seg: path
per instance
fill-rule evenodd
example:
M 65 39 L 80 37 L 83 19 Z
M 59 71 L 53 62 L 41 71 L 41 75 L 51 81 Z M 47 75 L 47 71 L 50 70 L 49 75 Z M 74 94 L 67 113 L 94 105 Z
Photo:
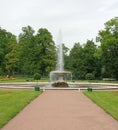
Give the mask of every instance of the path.
M 46 91 L 32 102 L 13 119 L 4 127 L 0 130 L 118 130 L 118 121 L 115 120 L 90 100 L 80 92 L 76 90 L 46 90 Z

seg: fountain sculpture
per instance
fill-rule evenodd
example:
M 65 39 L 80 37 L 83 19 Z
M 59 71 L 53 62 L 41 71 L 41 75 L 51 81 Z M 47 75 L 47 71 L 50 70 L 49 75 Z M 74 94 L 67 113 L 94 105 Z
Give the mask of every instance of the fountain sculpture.
M 64 62 L 63 53 L 63 49 L 62 38 L 61 31 L 59 32 L 58 45 L 59 45 L 57 51 L 57 61 L 56 70 L 55 71 L 51 71 L 50 74 L 50 79 L 53 83 L 52 82 L 52 86 L 57 87 L 68 87 L 68 84 L 64 81 L 71 76 L 71 72 L 67 71 L 64 70 Z

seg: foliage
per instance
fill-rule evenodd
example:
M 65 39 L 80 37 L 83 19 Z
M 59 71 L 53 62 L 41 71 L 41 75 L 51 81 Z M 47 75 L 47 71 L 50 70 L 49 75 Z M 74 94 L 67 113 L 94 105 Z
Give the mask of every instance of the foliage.
M 6 61 L 7 61 L 6 65 L 6 69 L 8 73 L 9 77 L 12 76 L 16 75 L 15 74 L 15 72 L 16 74 L 19 68 L 19 45 L 15 43 L 16 44 L 12 44 L 11 46 L 12 50 L 8 52 L 5 56 Z
M 2 127 L 12 118 L 19 112 L 28 104 L 42 92 L 38 93 L 40 92 L 38 92 L 23 90 L 24 91 L 20 90 L 0 90 L 0 128 Z
M 118 108 L 117 110 L 118 106 L 118 91 L 112 91 L 114 92 L 110 91 L 109 92 L 107 91 L 108 92 L 103 91 L 99 92 L 101 91 L 97 92 L 93 91 L 92 93 L 84 92 L 85 96 L 86 95 L 93 101 L 98 105 L 103 108 L 106 112 L 113 116 L 114 118 L 118 120 Z
M 86 80 L 94 80 L 95 78 L 94 74 L 90 73 L 87 73 L 85 77 Z
M 9 32 L 8 32 L 4 29 L 0 28 L 0 74 L 4 75 L 2 74 L 7 73 L 6 68 L 6 62 L 7 62 L 5 58 L 6 54 L 10 52 L 9 51 L 13 50 L 12 49 L 11 46 L 12 44 L 16 44 L 16 36 Z
M 73 77 L 75 79 L 83 79 L 85 75 L 86 72 L 85 67 L 83 62 L 84 56 L 83 49 L 81 45 L 79 44 L 81 43 L 75 43 L 73 47 L 70 52 L 69 60 L 70 64 L 70 71 L 72 71 Z
M 65 70 L 69 70 L 70 68 L 70 61 L 69 63 L 70 58 L 69 57 L 69 53 L 70 49 L 63 44 L 63 48 L 64 56 L 64 68 Z
M 42 77 L 46 77 L 46 79 L 49 75 L 50 71 L 54 70 L 56 66 L 56 50 L 57 50 L 51 33 L 45 28 L 40 28 L 36 33 L 35 30 L 30 26 L 25 26 L 27 27 L 22 27 L 22 31 L 19 35 L 17 40 L 16 36 L 9 32 L 1 28 L 0 29 L 0 75 L 3 76 L 8 75 L 12 77 L 16 75 L 33 75 L 36 73 L 40 73 Z M 96 46 L 95 42 L 92 41 L 94 40 L 88 40 L 83 44 L 82 44 L 78 42 L 74 44 L 74 46 L 69 50 L 63 43 L 64 59 L 65 62 L 64 65 L 65 70 L 71 71 L 73 76 L 73 79 L 85 79 L 85 77 L 87 73 L 92 73 L 95 77 L 95 79 L 108 78 L 113 78 L 118 79 L 118 24 L 118 17 L 116 17 L 106 22 L 105 25 L 104 29 L 99 31 L 97 38 L 96 36 L 96 40 L 101 45 L 97 46 Z
M 40 80 L 41 79 L 41 75 L 39 73 L 35 73 L 34 76 L 34 80 Z
M 54 68 L 55 64 L 55 45 L 52 39 L 52 35 L 51 34 L 47 29 L 42 29 L 44 28 L 39 29 L 36 35 L 34 35 L 34 31 L 30 26 L 26 26 L 28 27 L 22 28 L 23 31 L 24 32 L 19 35 L 19 43 L 21 47 L 20 54 L 20 60 L 21 72 L 27 74 L 33 74 L 37 72 L 39 72 L 44 76 L 46 75 Z
M 39 61 L 38 59 L 39 63 L 39 68 L 41 75 L 46 76 L 48 76 L 46 75 L 50 73 L 49 72 L 55 68 L 56 59 L 55 55 L 56 57 L 56 48 L 53 40 L 52 37 L 51 33 L 46 29 L 40 28 L 42 29 L 39 29 L 37 34 L 36 37 L 36 41 L 37 49 L 39 46 L 39 50 L 37 50 L 36 57 L 38 53 L 38 55 L 40 59 Z
M 118 78 L 118 57 L 117 59 L 118 53 L 118 17 L 116 17 L 112 19 L 105 23 L 105 29 L 100 31 L 99 32 L 97 39 L 98 42 L 101 42 L 101 58 L 102 64 L 104 71 L 102 74 L 103 74 L 103 76 L 110 78 Z
M 97 78 L 98 71 L 96 70 L 98 70 L 97 66 L 98 67 L 97 65 L 99 64 L 99 61 L 97 57 L 95 57 L 96 51 L 97 53 L 97 48 L 95 44 L 92 40 L 87 40 L 86 44 L 85 44 L 83 49 L 84 53 L 84 57 L 83 61 L 85 66 L 86 71 L 86 75 L 88 73 L 93 73 Z
M 71 66 L 70 69 L 72 72 L 75 80 L 76 79 L 85 79 L 85 75 L 88 73 L 93 73 L 96 77 L 98 76 L 99 78 L 99 68 L 97 68 L 101 66 L 97 66 L 100 64 L 97 56 L 94 55 L 97 53 L 97 48 L 93 41 L 91 40 L 87 40 L 86 44 L 83 45 L 85 46 L 80 45 L 80 43 L 75 43 L 74 47 L 71 49 L 70 54 L 70 60 L 71 64 L 70 62 Z
M 35 39 L 34 34 L 35 32 L 32 27 L 28 26 L 27 27 L 23 27 L 22 30 L 22 34 L 21 32 L 18 38 L 19 44 L 20 46 L 19 51 L 20 51 L 19 55 L 20 65 L 20 69 L 21 73 L 28 74 L 32 74 L 36 72 L 34 72 L 35 70 L 33 61 L 35 50 Z

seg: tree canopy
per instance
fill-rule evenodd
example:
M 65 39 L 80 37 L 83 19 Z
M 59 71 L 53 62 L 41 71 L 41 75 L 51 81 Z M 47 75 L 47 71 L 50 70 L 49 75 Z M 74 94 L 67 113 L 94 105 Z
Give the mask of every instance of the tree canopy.
M 98 38 L 97 36 L 97 41 L 101 43 L 101 55 L 102 67 L 104 71 L 101 73 L 106 77 L 118 78 L 118 17 L 116 17 L 112 19 L 105 23 L 105 27 L 104 30 L 99 31 Z
M 22 27 L 21 33 L 19 34 L 18 38 L 13 34 L 9 32 L 4 29 L 0 28 L 0 76 L 7 75 L 11 76 L 20 75 L 33 75 L 37 73 L 38 73 L 42 76 L 41 77 L 45 76 L 48 77 L 50 72 L 51 71 L 55 69 L 56 65 L 56 46 L 51 33 L 45 28 L 39 28 L 37 32 L 30 26 L 25 26 L 27 27 Z M 105 29 L 98 31 L 98 36 L 96 36 L 96 42 L 99 42 L 99 46 L 92 40 L 88 40 L 83 44 L 79 42 L 75 43 L 74 44 L 72 48 L 70 49 L 63 44 L 64 52 L 64 62 L 65 60 L 64 68 L 72 72 L 74 80 L 75 79 L 84 79 L 88 76 L 86 75 L 91 75 L 97 79 L 106 78 L 104 77 L 110 78 L 114 78 L 118 79 L 118 17 L 116 17 L 104 23 L 104 28 Z
M 40 28 L 36 34 L 35 33 L 35 32 L 31 26 L 27 26 L 22 28 L 22 32 L 19 34 L 18 39 L 17 41 L 16 38 L 13 34 L 12 34 L 6 31 L 7 30 L 0 29 L 0 39 L 1 37 L 0 44 L 0 75 L 12 75 L 12 76 L 16 74 L 33 75 L 36 73 L 39 73 L 44 76 L 47 76 L 52 69 L 54 69 L 56 62 L 55 63 L 56 55 L 56 47 L 51 34 L 48 30 L 44 28 Z

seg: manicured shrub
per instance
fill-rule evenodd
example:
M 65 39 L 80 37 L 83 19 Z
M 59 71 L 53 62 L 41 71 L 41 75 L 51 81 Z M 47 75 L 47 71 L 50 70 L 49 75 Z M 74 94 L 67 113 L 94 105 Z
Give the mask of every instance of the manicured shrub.
M 39 73 L 35 73 L 34 76 L 34 80 L 40 80 L 41 79 L 41 75 Z
M 95 78 L 94 74 L 90 73 L 87 73 L 85 77 L 86 80 L 94 80 Z

